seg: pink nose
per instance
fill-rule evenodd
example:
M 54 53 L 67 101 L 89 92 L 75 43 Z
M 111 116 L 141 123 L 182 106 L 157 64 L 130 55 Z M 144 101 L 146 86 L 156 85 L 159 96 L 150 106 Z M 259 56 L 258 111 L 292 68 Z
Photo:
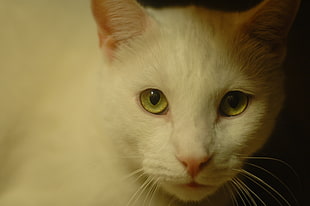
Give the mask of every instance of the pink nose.
M 177 157 L 178 160 L 186 167 L 188 174 L 192 177 L 194 177 L 206 166 L 210 159 L 209 157 L 194 158 L 190 157 Z

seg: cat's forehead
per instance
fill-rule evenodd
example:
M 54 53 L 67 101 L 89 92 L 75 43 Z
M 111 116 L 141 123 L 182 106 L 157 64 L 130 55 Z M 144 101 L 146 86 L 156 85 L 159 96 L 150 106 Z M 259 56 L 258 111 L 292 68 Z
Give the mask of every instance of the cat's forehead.
M 220 96 L 233 89 L 237 90 L 244 87 L 247 84 L 245 76 L 238 65 L 234 64 L 231 51 L 232 43 L 234 36 L 234 31 L 233 27 L 226 27 L 226 23 L 227 15 L 221 13 L 195 7 L 166 9 L 158 11 L 152 9 L 150 13 L 155 20 L 156 25 L 150 29 L 146 31 L 142 38 L 134 42 L 128 56 L 127 49 L 122 55 L 134 61 L 131 63 L 126 62 L 126 78 L 130 79 L 134 79 L 137 84 L 137 90 L 154 87 L 164 91 L 168 95 L 170 99 L 174 97 L 181 99 L 185 102 L 191 103 L 198 100 L 207 99 L 216 95 Z M 191 96 L 190 100 L 185 98 L 185 96 Z M 127 78 L 132 75 L 133 77 Z
M 149 72 L 161 79 L 161 84 L 167 84 L 167 88 L 191 88 L 194 90 L 199 91 L 201 87 L 206 88 L 210 88 L 214 85 L 219 84 L 225 85 L 224 81 L 229 82 L 229 78 L 234 78 L 233 75 L 239 76 L 237 67 L 233 66 L 229 57 L 229 44 L 223 44 L 222 39 L 215 35 L 214 28 L 208 27 L 210 25 L 201 25 L 201 22 L 197 24 L 194 20 L 188 18 L 197 18 L 192 16 L 182 15 L 187 20 L 183 22 L 176 26 L 172 22 L 164 24 L 154 38 L 154 43 L 149 45 L 146 49 L 145 53 L 148 53 L 148 57 L 144 56 L 146 64 L 152 64 L 152 66 L 144 68 Z
M 158 24 L 162 27 L 170 28 L 171 30 L 178 31 L 178 30 L 185 34 L 189 32 L 202 32 L 213 33 L 213 35 L 220 33 L 224 33 L 227 31 L 233 29 L 238 23 L 239 18 L 238 13 L 230 12 L 230 13 L 217 10 L 211 10 L 207 8 L 192 6 L 186 7 L 176 7 L 160 9 L 148 9 L 147 11 Z M 191 28 L 193 30 L 187 30 Z M 222 32 L 224 30 L 225 32 Z
M 186 8 L 180 8 L 168 9 L 154 12 L 160 12 L 160 15 L 155 15 L 155 19 L 157 20 L 159 25 L 157 29 L 159 30 L 155 37 L 157 42 L 152 46 L 154 50 L 154 55 L 158 55 L 161 63 L 165 64 L 170 68 L 165 71 L 178 72 L 182 75 L 189 76 L 195 75 L 200 76 L 210 76 L 209 72 L 214 72 L 212 68 L 227 64 L 232 40 L 234 37 L 234 28 L 223 26 L 226 16 L 219 12 L 213 12 L 206 9 L 191 7 Z

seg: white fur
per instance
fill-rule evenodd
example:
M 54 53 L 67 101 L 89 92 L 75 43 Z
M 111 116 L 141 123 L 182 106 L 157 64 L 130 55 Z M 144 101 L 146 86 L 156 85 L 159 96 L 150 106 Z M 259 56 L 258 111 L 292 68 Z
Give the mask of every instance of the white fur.
M 282 61 L 277 62 L 265 72 L 261 66 L 244 64 L 242 58 L 235 53 L 235 38 L 240 20 L 239 14 L 225 14 L 195 7 L 149 11 L 153 19 L 142 34 L 121 45 L 115 53 L 115 60 L 105 60 L 102 67 L 97 47 L 96 30 L 88 8 L 88 2 L 40 1 L 33 0 L 22 3 L 6 0 L 0 8 L 1 40 L 1 45 L 0 93 L 0 206 L 34 206 L 38 205 L 77 206 L 127 205 L 136 206 L 148 205 L 152 206 L 183 205 L 182 201 L 200 201 L 199 205 L 227 205 L 230 200 L 222 186 L 236 175 L 235 169 L 241 169 L 245 157 L 250 155 L 262 146 L 270 134 L 283 101 L 282 80 L 281 71 L 277 68 Z M 241 116 L 229 118 L 218 115 L 218 106 L 225 93 L 232 90 L 240 90 L 253 95 L 249 106 Z M 195 179 L 199 183 L 213 186 L 196 191 L 178 186 L 192 181 L 183 165 L 177 160 L 176 155 L 199 156 L 207 154 L 213 159 Z M 147 113 L 139 103 L 139 93 L 148 88 L 157 88 L 164 92 L 169 102 L 169 111 L 167 115 L 159 116 Z M 159 187 L 150 187 L 154 194 L 148 190 L 131 198 L 147 178 L 156 183 Z M 138 177 L 140 173 L 128 177 L 131 173 L 141 168 L 146 175 Z

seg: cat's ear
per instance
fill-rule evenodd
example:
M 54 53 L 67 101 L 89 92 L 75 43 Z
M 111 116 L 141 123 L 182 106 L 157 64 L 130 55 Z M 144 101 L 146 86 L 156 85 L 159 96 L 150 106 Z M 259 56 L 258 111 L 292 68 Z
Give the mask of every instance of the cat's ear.
M 265 46 L 274 51 L 283 48 L 289 31 L 299 7 L 300 0 L 265 0 L 254 8 L 250 9 L 250 10 L 240 14 L 239 18 L 240 22 L 239 27 L 240 40 L 244 41 L 257 42 L 260 46 Z
M 99 36 L 100 46 L 106 53 L 109 57 L 113 57 L 113 53 L 118 47 L 120 45 L 135 37 L 140 35 L 144 32 L 150 21 L 150 17 L 146 13 L 142 7 L 134 0 L 92 0 L 92 11 L 96 21 L 98 28 L 98 32 Z

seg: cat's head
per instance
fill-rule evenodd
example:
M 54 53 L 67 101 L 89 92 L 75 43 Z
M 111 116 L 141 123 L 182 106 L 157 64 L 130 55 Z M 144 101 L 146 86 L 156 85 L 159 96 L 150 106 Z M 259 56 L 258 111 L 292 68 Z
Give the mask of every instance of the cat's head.
M 248 11 L 241 13 L 227 13 L 194 7 L 146 11 L 133 0 L 92 0 L 93 11 L 98 27 L 101 48 L 105 58 L 103 73 L 105 92 L 104 104 L 110 131 L 123 156 L 129 156 L 124 160 L 137 169 L 141 168 L 150 181 L 159 185 L 161 189 L 185 201 L 198 201 L 213 193 L 237 174 L 245 159 L 262 147 L 272 130 L 283 101 L 282 74 L 280 67 L 285 55 L 285 41 L 299 3 L 297 0 L 269 0 Z

